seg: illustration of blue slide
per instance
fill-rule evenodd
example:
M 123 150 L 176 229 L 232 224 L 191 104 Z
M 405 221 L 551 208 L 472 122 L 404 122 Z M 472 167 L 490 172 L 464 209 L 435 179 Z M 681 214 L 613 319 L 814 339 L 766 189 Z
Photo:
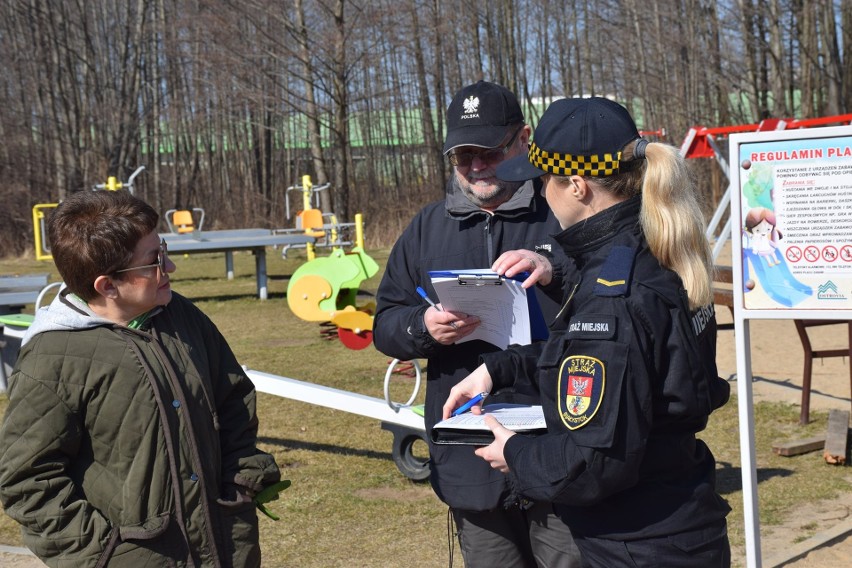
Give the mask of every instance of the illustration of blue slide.
M 767 266 L 766 261 L 756 254 L 752 252 L 750 248 L 743 248 L 744 259 L 743 268 L 744 285 L 748 279 L 751 269 L 768 296 L 778 303 L 788 307 L 794 306 L 813 295 L 812 288 L 798 281 L 791 273 L 784 258 L 777 254 L 775 259 L 779 262 L 772 266 Z

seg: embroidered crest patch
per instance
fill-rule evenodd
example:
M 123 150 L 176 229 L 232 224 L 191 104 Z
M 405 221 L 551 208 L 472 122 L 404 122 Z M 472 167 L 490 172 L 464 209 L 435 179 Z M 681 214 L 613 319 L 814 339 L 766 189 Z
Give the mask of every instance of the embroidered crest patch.
M 579 355 L 569 357 L 564 360 L 560 368 L 558 386 L 558 401 L 560 417 L 567 428 L 571 430 L 575 430 L 587 424 L 594 416 L 600 407 L 605 389 L 606 371 L 604 364 L 598 359 L 593 357 Z

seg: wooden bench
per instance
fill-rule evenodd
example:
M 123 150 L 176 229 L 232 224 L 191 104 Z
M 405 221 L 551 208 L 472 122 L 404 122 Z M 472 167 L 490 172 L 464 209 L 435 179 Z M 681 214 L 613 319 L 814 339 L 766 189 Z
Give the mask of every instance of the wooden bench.
M 793 320 L 801 342 L 804 353 L 804 361 L 800 421 L 802 425 L 809 423 L 809 410 L 814 358 L 849 357 L 850 367 L 850 392 L 852 392 L 852 321 L 838 320 L 797 320 Z M 846 348 L 826 349 L 814 349 L 807 331 L 811 327 L 825 326 L 826 325 L 846 325 L 848 332 Z M 732 267 L 717 265 L 714 278 L 713 289 L 714 304 L 728 307 L 733 315 L 733 278 Z M 734 323 L 726 324 L 719 324 L 718 329 L 734 330 Z
M 715 305 L 726 306 L 730 311 L 733 317 L 733 278 L 732 267 L 726 266 L 716 265 L 712 291 L 713 291 L 713 300 Z M 731 323 L 719 324 L 717 329 L 728 330 L 734 330 L 734 322 Z

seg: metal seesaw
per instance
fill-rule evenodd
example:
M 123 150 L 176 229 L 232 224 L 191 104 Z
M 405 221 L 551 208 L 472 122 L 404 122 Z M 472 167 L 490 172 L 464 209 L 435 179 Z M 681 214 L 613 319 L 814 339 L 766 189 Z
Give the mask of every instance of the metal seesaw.
M 415 384 L 412 395 L 406 403 L 401 404 L 391 401 L 389 391 L 389 382 L 394 369 L 400 362 L 397 358 L 390 363 L 385 376 L 384 387 L 385 400 L 356 393 L 250 369 L 244 367 L 246 374 L 253 382 L 257 391 L 299 401 L 344 411 L 380 420 L 382 429 L 390 431 L 393 435 L 392 457 L 399 470 L 410 479 L 420 481 L 429 478 L 429 459 L 417 457 L 413 453 L 414 444 L 420 439 L 426 444 L 426 436 L 424 420 L 411 404 L 416 398 L 421 382 L 421 369 L 419 363 L 415 360 L 411 362 L 415 373 Z

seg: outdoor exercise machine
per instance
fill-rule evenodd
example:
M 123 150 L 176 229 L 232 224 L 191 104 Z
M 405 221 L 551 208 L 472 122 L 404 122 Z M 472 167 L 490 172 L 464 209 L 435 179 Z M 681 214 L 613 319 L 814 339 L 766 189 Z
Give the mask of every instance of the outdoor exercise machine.
M 106 184 L 97 184 L 92 188 L 95 190 L 104 190 L 115 191 L 123 188 L 128 190 L 132 195 L 134 192 L 134 187 L 133 183 L 135 179 L 145 168 L 145 166 L 140 166 L 131 174 L 126 182 L 119 182 L 115 176 L 108 176 Z
M 44 203 L 34 205 L 32 209 L 32 214 L 34 234 L 35 255 L 37 260 L 52 260 L 46 229 L 46 219 L 49 211 L 57 207 L 59 203 Z M 134 192 L 134 180 L 145 168 L 145 166 L 140 166 L 132 173 L 126 182 L 119 182 L 115 176 L 109 176 L 106 183 L 97 184 L 92 187 L 93 190 L 102 190 L 115 191 L 123 188 L 128 190 L 132 195 Z
M 35 317 L 31 314 L 21 312 L 25 305 L 34 304 L 36 310 L 42 305 L 50 292 L 54 290 L 58 292 L 63 283 L 59 282 L 48 283 L 48 274 L 32 274 L 19 276 L 0 276 L 0 392 L 5 391 L 7 386 L 7 376 L 11 372 L 21 345 L 21 340 Z
M 301 185 L 288 186 L 285 196 L 285 213 L 287 220 L 291 219 L 290 192 L 300 192 L 302 200 L 302 209 L 295 214 L 295 228 L 279 229 L 274 230 L 281 234 L 302 232 L 315 238 L 315 242 L 308 245 L 295 245 L 284 247 L 282 251 L 282 258 L 287 258 L 288 251 L 293 248 L 305 248 L 308 262 L 316 258 L 316 248 L 330 248 L 334 249 L 354 245 L 350 235 L 353 230 L 362 230 L 362 218 L 360 214 L 356 215 L 354 223 L 345 223 L 339 222 L 336 215 L 330 212 L 323 212 L 320 208 L 320 196 L 322 192 L 328 190 L 331 184 L 313 185 L 309 175 L 303 175 Z
M 196 207 L 189 209 L 173 209 L 167 210 L 164 216 L 169 229 L 169 233 L 182 234 L 192 233 L 202 230 L 205 217 L 205 212 L 203 208 Z

